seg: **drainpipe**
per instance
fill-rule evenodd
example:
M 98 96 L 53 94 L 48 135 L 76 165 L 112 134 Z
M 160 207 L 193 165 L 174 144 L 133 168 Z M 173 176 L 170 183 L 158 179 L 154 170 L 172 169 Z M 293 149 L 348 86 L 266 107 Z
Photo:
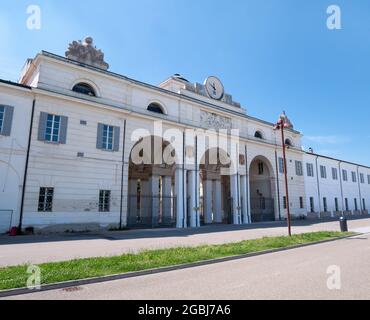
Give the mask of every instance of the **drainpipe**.
M 183 133 L 183 158 L 182 173 L 183 177 L 182 178 L 183 182 L 182 185 L 183 209 L 183 228 L 186 228 L 187 226 L 187 212 L 185 212 L 186 205 L 185 201 L 187 201 L 186 197 L 185 196 L 185 190 L 186 178 L 188 177 L 185 177 L 185 130 Z
M 279 221 L 283 220 L 282 219 L 281 214 L 281 210 L 280 193 L 279 179 L 279 175 L 278 160 L 277 151 L 275 148 L 275 157 L 276 173 L 277 189 L 278 205 Z
M 200 196 L 199 190 L 200 186 L 201 185 L 198 185 L 199 176 L 198 163 L 198 137 L 196 134 L 195 139 L 195 188 L 197 189 L 195 193 L 195 202 L 197 207 L 196 214 L 196 226 L 199 227 L 200 227 L 200 208 L 197 206 L 201 203 L 200 202 L 198 198 L 198 194 Z
M 339 170 L 340 184 L 341 192 L 342 208 L 342 217 L 344 217 L 344 196 L 343 187 L 342 174 L 341 165 L 342 161 L 340 161 L 339 164 Z
M 123 205 L 123 191 L 124 177 L 125 159 L 125 150 L 126 132 L 126 127 L 127 121 L 125 118 L 124 123 L 123 141 L 122 146 L 123 150 L 122 151 L 122 162 L 121 171 L 122 169 L 121 176 L 121 185 L 120 204 L 120 218 L 119 227 L 120 231 L 122 229 L 122 225 Z
M 27 150 L 25 166 L 24 173 L 22 190 L 21 201 L 20 214 L 20 218 L 17 232 L 18 234 L 22 234 L 22 230 L 24 211 L 24 205 L 26 186 L 28 172 L 29 160 L 30 154 L 31 142 L 33 127 L 34 114 L 36 102 L 36 98 L 33 99 L 32 107 L 30 123 L 29 135 L 28 140 Z
M 245 156 L 246 174 L 246 187 L 245 185 L 246 191 L 246 197 L 245 202 L 247 215 L 247 219 L 250 224 L 252 223 L 251 218 L 251 216 L 249 210 L 249 174 L 248 157 L 248 148 L 246 143 L 245 148 Z
M 361 215 L 363 211 L 364 211 L 362 201 L 362 199 L 361 186 L 359 172 L 359 166 L 357 166 L 357 177 L 358 183 L 359 193 L 360 199 L 360 203 Z
M 319 156 L 316 156 L 316 172 L 317 180 L 318 194 L 319 210 L 319 218 L 321 218 L 321 199 L 320 184 L 319 177 L 318 164 L 318 160 Z

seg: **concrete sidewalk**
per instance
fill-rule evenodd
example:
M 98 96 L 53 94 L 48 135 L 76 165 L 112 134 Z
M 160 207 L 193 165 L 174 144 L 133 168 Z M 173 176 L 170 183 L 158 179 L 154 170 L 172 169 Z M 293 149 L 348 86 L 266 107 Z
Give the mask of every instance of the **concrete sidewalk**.
M 115 232 L 106 232 L 99 234 L 67 234 L 42 236 L 0 237 L 0 267 L 29 263 L 36 264 L 58 261 L 64 261 L 79 258 L 109 256 L 149 249 L 168 248 L 182 246 L 198 246 L 204 244 L 219 244 L 228 243 L 251 239 L 255 239 L 267 236 L 279 236 L 287 234 L 286 222 L 276 222 L 274 223 L 256 224 L 248 226 L 234 226 L 228 225 L 208 226 L 197 229 L 187 229 L 183 230 L 173 229 L 136 230 Z M 292 228 L 295 234 L 319 231 L 339 231 L 339 221 L 325 222 L 295 221 Z M 349 221 L 349 230 L 366 233 L 370 231 L 370 218 Z

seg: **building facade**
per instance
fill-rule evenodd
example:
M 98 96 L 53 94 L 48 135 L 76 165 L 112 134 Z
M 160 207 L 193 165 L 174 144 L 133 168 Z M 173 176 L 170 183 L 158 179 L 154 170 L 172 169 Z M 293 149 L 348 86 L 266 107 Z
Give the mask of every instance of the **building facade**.
M 365 215 L 370 198 L 370 168 L 302 151 L 301 133 L 293 129 L 286 130 L 288 183 L 290 203 L 286 204 L 281 134 L 274 129 L 274 124 L 249 116 L 244 108 L 225 92 L 221 82 L 216 77 L 209 77 L 204 84 L 192 83 L 179 75 L 174 75 L 156 87 L 110 72 L 102 52 L 94 47 L 90 37 L 81 42 L 72 42 L 64 58 L 44 51 L 27 61 L 18 83 L 0 81 L 0 232 L 7 232 L 11 227 L 30 228 L 47 232 L 58 231 L 81 231 L 101 228 L 198 227 L 204 224 L 245 224 L 286 219 L 288 205 L 294 218 L 323 218 L 341 215 Z

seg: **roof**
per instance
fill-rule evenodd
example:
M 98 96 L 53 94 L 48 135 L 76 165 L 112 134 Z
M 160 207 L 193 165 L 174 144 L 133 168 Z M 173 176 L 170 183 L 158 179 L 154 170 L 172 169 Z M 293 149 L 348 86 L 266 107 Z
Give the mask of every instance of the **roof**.
M 158 91 L 164 94 L 175 96 L 175 97 L 190 101 L 210 107 L 217 110 L 231 114 L 236 116 L 250 120 L 259 122 L 272 127 L 276 124 L 263 120 L 235 111 L 216 105 L 191 97 L 190 97 L 170 91 L 141 81 L 130 78 L 120 74 L 105 70 L 89 65 L 79 62 L 72 60 L 66 58 L 46 51 L 42 51 L 41 55 L 51 58 L 55 59 L 71 64 L 79 66 L 110 76 L 127 81 L 128 81 L 137 85 L 146 87 L 150 89 Z M 289 129 L 289 131 L 295 134 L 301 134 L 300 132 L 293 129 Z
M 31 90 L 31 87 L 23 84 L 21 84 L 11 81 L 0 79 L 0 83 L 1 83 L 9 85 L 18 87 L 26 89 Z
M 344 160 L 343 160 L 336 158 L 331 157 L 322 155 L 320 154 L 308 152 L 305 152 L 306 154 L 311 155 L 322 158 L 329 159 L 327 160 L 339 161 L 339 162 L 348 164 L 364 168 L 369 169 L 370 169 L 370 167 L 368 166 L 362 165 L 355 163 Z

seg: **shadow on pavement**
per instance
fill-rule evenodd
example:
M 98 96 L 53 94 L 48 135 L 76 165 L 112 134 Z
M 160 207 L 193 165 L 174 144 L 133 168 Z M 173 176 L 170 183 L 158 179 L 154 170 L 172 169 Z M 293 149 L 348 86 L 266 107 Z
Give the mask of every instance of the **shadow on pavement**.
M 147 230 L 134 229 L 122 231 L 108 231 L 96 232 L 74 233 L 67 233 L 44 235 L 20 236 L 14 237 L 4 236 L 0 236 L 0 245 L 36 243 L 71 241 L 92 240 L 97 240 L 101 239 L 111 241 L 134 239 L 166 238 L 175 237 L 185 237 L 210 233 L 217 233 L 237 231 L 241 231 L 256 230 L 287 227 L 286 221 L 277 221 L 275 222 L 257 223 L 249 225 L 211 225 L 203 226 L 200 228 L 176 229 L 145 229 Z M 296 220 L 292 222 L 292 227 L 298 227 L 311 226 L 329 222 L 334 222 L 338 219 L 324 219 L 322 220 Z M 365 220 L 370 218 L 368 217 L 354 217 L 348 220 L 350 221 L 357 220 Z

